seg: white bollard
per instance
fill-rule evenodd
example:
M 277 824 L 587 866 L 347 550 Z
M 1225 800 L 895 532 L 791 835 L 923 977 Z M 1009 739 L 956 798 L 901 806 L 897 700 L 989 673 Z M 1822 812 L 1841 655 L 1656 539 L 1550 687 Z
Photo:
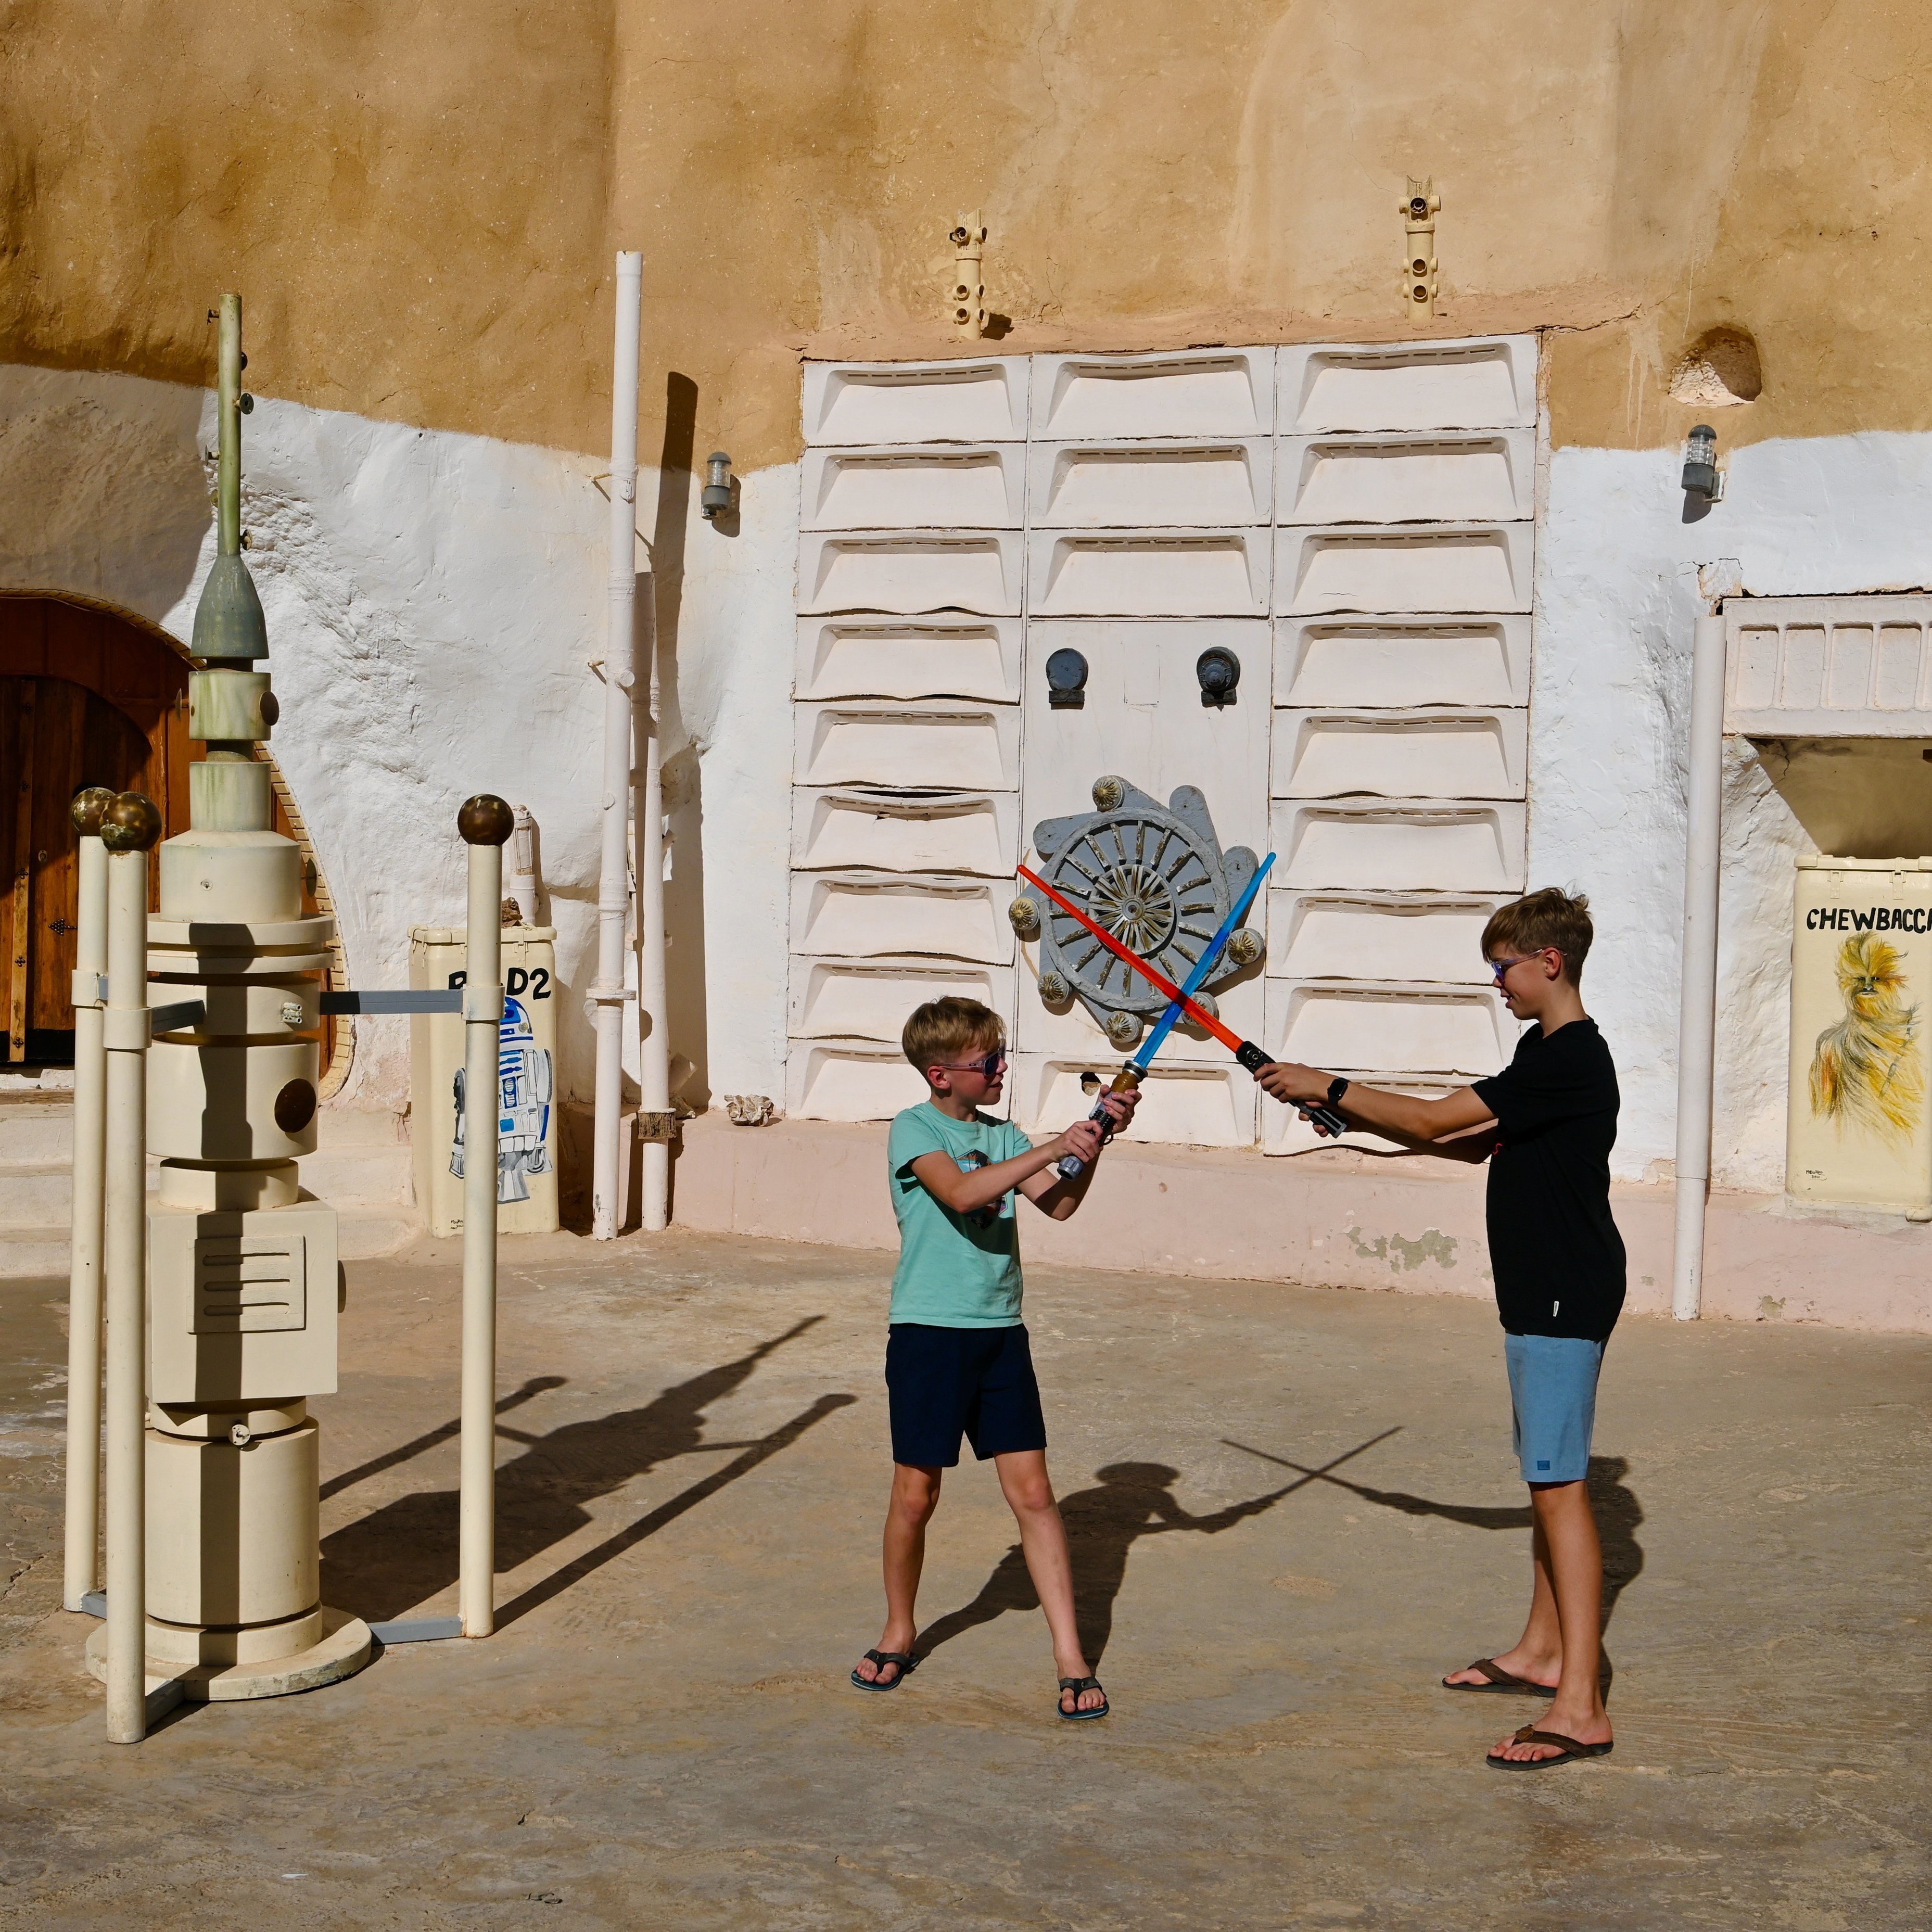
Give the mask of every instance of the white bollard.
M 103 812 L 100 832 L 106 856 L 108 994 L 103 1030 L 106 1052 L 104 1270 L 106 1324 L 107 1738 L 116 1743 L 140 1742 L 146 1730 L 146 1054 L 151 1038 L 147 982 L 149 853 L 163 829 L 157 807 L 140 794 L 122 793 Z
M 89 787 L 76 795 L 69 814 L 77 836 L 77 932 L 72 1000 L 76 1017 L 68 1370 L 67 1395 L 64 1607 L 82 1612 L 86 1597 L 98 1588 L 102 1414 L 102 1268 L 106 1068 L 103 1034 L 107 952 L 107 854 L 100 837 L 101 815 L 116 796 L 104 787 Z
M 502 848 L 514 827 L 512 808 L 499 796 L 482 794 L 467 800 L 458 814 L 458 831 L 469 848 L 466 974 L 464 984 L 464 1250 L 460 1462 L 459 1611 L 464 1636 L 486 1637 L 494 1630 L 495 1401 L 500 1050 L 503 1000 L 501 968 Z

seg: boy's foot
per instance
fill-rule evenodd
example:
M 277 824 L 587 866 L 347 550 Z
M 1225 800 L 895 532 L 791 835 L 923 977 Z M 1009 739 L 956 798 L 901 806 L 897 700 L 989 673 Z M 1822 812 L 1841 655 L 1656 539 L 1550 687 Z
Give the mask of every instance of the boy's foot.
M 1502 1672 L 1521 1684 L 1553 1691 L 1561 1678 L 1561 1657 L 1540 1657 L 1531 1654 L 1519 1646 L 1491 1658 L 1480 1660 L 1444 1677 L 1442 1681 L 1446 1688 L 1490 1689 L 1510 1688 L 1498 1684 L 1489 1675 L 1485 1666 Z
M 1498 1743 L 1487 1754 L 1486 1762 L 1493 1768 L 1532 1768 L 1608 1754 L 1614 1746 L 1611 1730 L 1606 1716 L 1573 1725 L 1558 1724 L 1553 1716 L 1542 1726 L 1525 1726 Z
M 917 1666 L 918 1658 L 908 1652 L 874 1648 L 867 1652 L 850 1674 L 852 1682 L 860 1688 L 883 1692 L 895 1688 Z
M 1462 1670 L 1450 1673 L 1441 1680 L 1444 1687 L 1455 1690 L 1478 1693 L 1508 1693 L 1554 1695 L 1556 1683 L 1544 1684 L 1511 1672 L 1494 1659 L 1480 1658 Z
M 1111 1707 L 1097 1678 L 1088 1675 L 1062 1677 L 1059 1681 L 1058 1708 L 1060 1717 L 1067 1721 L 1096 1719 L 1106 1716 Z

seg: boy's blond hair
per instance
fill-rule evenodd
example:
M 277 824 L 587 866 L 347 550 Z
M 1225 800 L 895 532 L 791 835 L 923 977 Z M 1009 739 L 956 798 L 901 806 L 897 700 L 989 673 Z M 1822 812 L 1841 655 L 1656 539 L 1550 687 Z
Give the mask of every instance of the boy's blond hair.
M 1582 967 L 1593 940 L 1593 931 L 1586 896 L 1550 886 L 1535 891 L 1498 908 L 1485 926 L 1480 944 L 1485 958 L 1498 949 L 1525 956 L 1549 947 L 1562 956 L 1564 975 L 1573 986 L 1580 986 Z
M 902 1047 L 907 1059 L 923 1077 L 928 1066 L 959 1060 L 976 1046 L 985 1052 L 995 1051 L 1004 1044 L 1004 1024 L 998 1013 L 978 1001 L 957 996 L 949 996 L 920 1005 L 908 1019 L 902 1034 Z

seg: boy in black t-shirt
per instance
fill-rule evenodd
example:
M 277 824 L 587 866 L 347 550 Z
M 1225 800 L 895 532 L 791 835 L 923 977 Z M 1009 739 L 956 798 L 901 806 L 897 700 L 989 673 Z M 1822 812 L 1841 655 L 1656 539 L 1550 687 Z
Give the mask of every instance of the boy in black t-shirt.
M 1614 1142 L 1620 1094 L 1609 1050 L 1580 999 L 1580 975 L 1593 936 L 1586 899 L 1550 887 L 1498 908 L 1482 934 L 1482 950 L 1513 1016 L 1538 1024 L 1522 1036 L 1511 1064 L 1502 1072 L 1433 1102 L 1377 1090 L 1286 1062 L 1263 1068 L 1255 1077 L 1275 1098 L 1292 1104 L 1325 1101 L 1349 1120 L 1418 1150 L 1472 1162 L 1488 1160 L 1487 1232 L 1513 1401 L 1515 1444 L 1533 1506 L 1534 1589 L 1528 1624 L 1515 1647 L 1443 1678 L 1451 1690 L 1554 1695 L 1546 1727 L 1525 1726 L 1492 1749 L 1486 1762 L 1497 1768 L 1537 1768 L 1611 1751 L 1612 1730 L 1599 1688 L 1602 1556 L 1586 1484 L 1598 1367 L 1625 1294 L 1625 1252 L 1609 1204 L 1609 1156 Z

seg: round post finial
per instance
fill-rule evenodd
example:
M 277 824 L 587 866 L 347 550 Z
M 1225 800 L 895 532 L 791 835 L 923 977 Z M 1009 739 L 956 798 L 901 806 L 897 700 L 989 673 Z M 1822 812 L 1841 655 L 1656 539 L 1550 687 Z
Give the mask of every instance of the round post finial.
M 472 845 L 502 845 L 508 841 L 514 830 L 514 815 L 510 805 L 495 794 L 479 794 L 464 802 L 458 814 L 458 830 L 465 842 Z
M 90 786 L 77 791 L 70 805 L 70 820 L 76 832 L 82 837 L 99 836 L 104 814 L 116 796 L 112 791 L 102 786 Z
M 104 844 L 110 853 L 140 852 L 151 850 L 160 838 L 163 828 L 160 813 L 153 802 L 140 793 L 128 791 L 112 796 L 100 814 L 100 834 Z

